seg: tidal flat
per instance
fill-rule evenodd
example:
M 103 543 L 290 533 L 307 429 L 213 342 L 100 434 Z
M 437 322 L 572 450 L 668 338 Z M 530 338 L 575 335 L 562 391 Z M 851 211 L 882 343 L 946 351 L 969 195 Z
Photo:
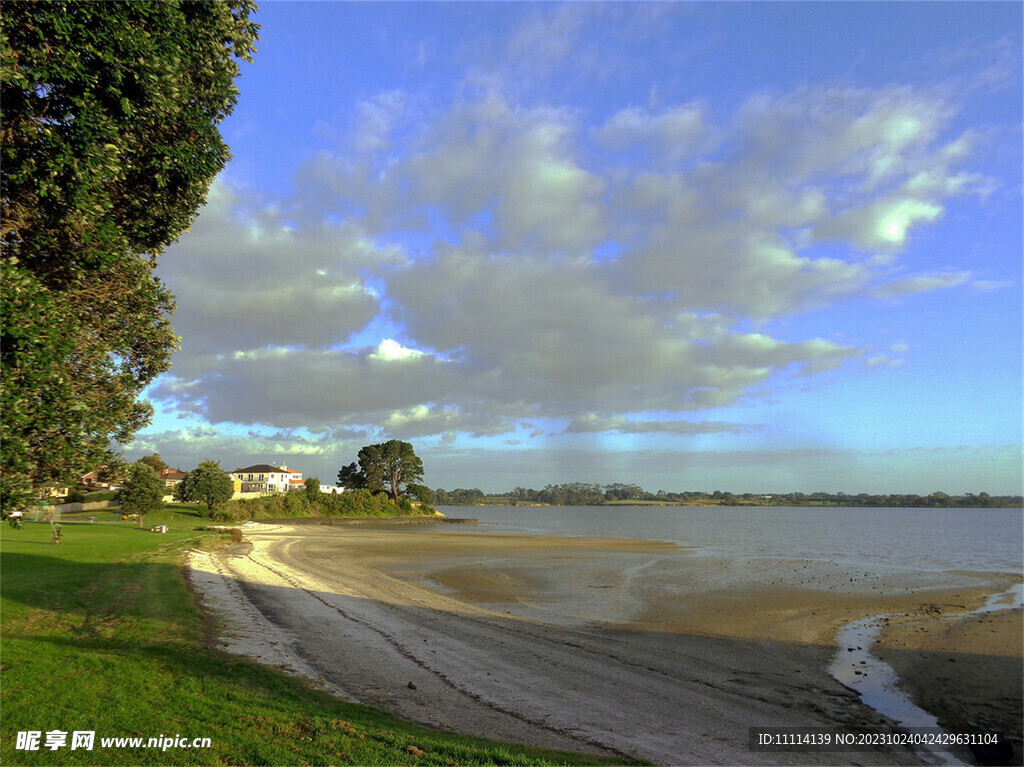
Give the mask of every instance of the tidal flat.
M 849 763 L 850 753 L 751 753 L 747 739 L 750 726 L 835 727 L 857 731 L 889 731 L 893 726 L 827 673 L 837 628 L 850 620 L 883 613 L 912 614 L 929 626 L 943 625 L 941 616 L 973 609 L 1015 580 L 1008 574 L 887 571 L 809 560 L 739 560 L 702 555 L 700 550 L 662 541 L 440 530 L 435 528 L 310 528 L 250 524 L 244 545 L 222 553 L 212 570 L 235 586 L 233 596 L 211 606 L 230 617 L 235 602 L 233 626 L 224 636 L 224 649 L 260 656 L 247 641 L 258 634 L 275 655 L 266 662 L 297 670 L 349 699 L 374 705 L 428 726 L 519 742 L 637 758 L 664 764 L 786 764 Z M 956 650 L 965 669 L 982 668 L 995 679 L 1012 679 L 1022 660 L 1013 629 L 1021 620 L 1020 610 L 1000 615 L 990 641 L 1002 654 L 979 656 L 968 640 Z M 900 664 L 912 689 L 929 689 L 947 679 L 954 662 L 937 663 L 923 638 L 934 633 L 916 631 L 899 636 L 901 657 L 918 661 Z M 993 697 L 983 683 L 945 688 L 965 705 L 1001 709 L 1000 722 L 1020 716 L 1020 695 Z M 863 764 L 918 764 L 919 755 L 899 749 L 855 754 Z M 260 629 L 246 632 L 257 615 Z

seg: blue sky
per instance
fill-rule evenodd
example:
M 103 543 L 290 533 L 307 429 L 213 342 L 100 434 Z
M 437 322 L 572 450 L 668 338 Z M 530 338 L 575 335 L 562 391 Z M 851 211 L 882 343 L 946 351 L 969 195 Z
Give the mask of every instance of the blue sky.
M 396 438 L 414 443 L 431 487 L 477 487 L 490 491 L 563 482 L 635 482 L 651 490 L 1020 493 L 1022 416 L 1021 5 L 1014 3 L 428 3 L 266 2 L 258 13 L 262 40 L 254 64 L 242 67 L 239 105 L 221 129 L 234 154 L 190 232 L 164 253 L 158 272 L 178 297 L 175 327 L 183 339 L 172 369 L 149 390 L 158 415 L 125 451 L 131 459 L 154 451 L 185 470 L 212 456 L 226 467 L 282 462 L 328 482 L 366 444 Z

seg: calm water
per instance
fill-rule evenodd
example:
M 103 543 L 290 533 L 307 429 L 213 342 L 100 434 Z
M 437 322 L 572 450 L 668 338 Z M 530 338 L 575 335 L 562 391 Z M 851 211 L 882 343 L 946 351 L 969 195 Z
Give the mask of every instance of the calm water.
M 623 537 L 673 541 L 683 545 L 704 547 L 700 553 L 732 557 L 790 558 L 834 561 L 931 571 L 966 570 L 1019 573 L 1024 567 L 1024 512 L 1020 509 L 939 509 L 752 507 L 703 508 L 697 507 L 438 507 L 450 517 L 475 517 L 495 532 L 533 533 L 584 536 Z M 453 532 L 471 532 L 482 528 L 450 527 Z

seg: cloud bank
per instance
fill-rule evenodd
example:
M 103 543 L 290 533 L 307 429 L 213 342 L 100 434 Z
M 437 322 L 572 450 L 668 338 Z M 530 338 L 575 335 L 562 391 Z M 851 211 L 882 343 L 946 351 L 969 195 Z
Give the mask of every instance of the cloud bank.
M 180 304 L 175 326 L 184 339 L 172 373 L 154 395 L 211 423 L 264 424 L 275 428 L 362 429 L 397 435 L 510 432 L 522 418 L 563 418 L 569 431 L 638 423 L 764 396 L 788 377 L 815 375 L 862 358 L 869 350 L 819 337 L 788 341 L 749 329 L 770 320 L 858 299 L 889 298 L 970 283 L 974 276 L 962 270 L 909 273 L 899 265 L 899 252 L 918 231 L 941 217 L 949 200 L 984 189 L 989 179 L 961 168 L 970 158 L 971 133 L 948 135 L 954 108 L 940 97 L 902 87 L 871 90 L 821 87 L 752 95 L 724 120 L 696 102 L 655 110 L 625 107 L 588 131 L 571 108 L 515 106 L 494 90 L 414 115 L 406 107 L 414 98 L 394 91 L 360 104 L 360 120 L 340 150 L 316 155 L 298 172 L 294 197 L 270 200 L 219 181 L 192 234 L 168 252 L 163 265 Z M 364 332 L 375 323 L 395 335 L 370 342 Z

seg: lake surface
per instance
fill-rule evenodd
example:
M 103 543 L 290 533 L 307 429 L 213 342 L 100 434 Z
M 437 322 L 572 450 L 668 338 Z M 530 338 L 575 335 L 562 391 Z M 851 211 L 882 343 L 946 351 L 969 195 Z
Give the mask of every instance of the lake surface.
M 1024 512 L 1020 509 L 910 509 L 888 508 L 754 507 L 664 507 L 642 506 L 548 507 L 442 507 L 438 509 L 449 516 L 475 518 L 495 532 L 636 538 L 671 541 L 681 545 L 702 547 L 693 554 L 727 557 L 816 560 L 939 572 L 954 570 L 1019 573 L 1024 569 Z M 450 526 L 452 533 L 478 531 L 482 528 Z

